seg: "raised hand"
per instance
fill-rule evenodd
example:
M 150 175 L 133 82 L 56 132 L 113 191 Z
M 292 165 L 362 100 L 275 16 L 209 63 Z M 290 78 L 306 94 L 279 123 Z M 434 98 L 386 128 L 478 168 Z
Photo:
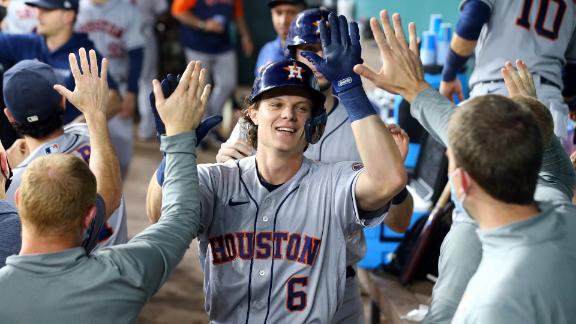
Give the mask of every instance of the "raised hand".
M 387 11 L 383 9 L 380 13 L 383 30 L 375 18 L 371 18 L 370 25 L 380 52 L 382 63 L 380 69 L 376 72 L 364 64 L 359 64 L 354 67 L 355 72 L 371 81 L 378 87 L 387 91 L 401 95 L 410 102 L 422 91 L 430 86 L 424 81 L 422 64 L 419 57 L 416 32 L 416 27 L 414 23 L 409 23 L 409 44 L 406 43 L 405 36 L 401 22 L 400 14 L 394 14 L 393 19 L 394 29 L 390 24 Z
M 80 67 L 74 53 L 69 53 L 69 60 L 71 71 L 75 81 L 75 87 L 73 92 L 62 85 L 55 85 L 54 89 L 68 100 L 72 104 L 85 115 L 87 119 L 96 114 L 102 114 L 106 115 L 106 110 L 109 98 L 109 92 L 107 80 L 107 74 L 108 62 L 105 57 L 102 61 L 102 68 L 100 74 L 97 62 L 96 52 L 93 50 L 88 51 L 90 59 L 88 59 L 85 48 L 80 48 L 78 55 L 80 59 Z
M 157 80 L 153 80 L 153 88 L 155 99 L 155 106 L 161 119 L 165 125 L 166 131 L 166 135 L 170 136 L 194 130 L 198 127 L 206 106 L 210 92 L 211 86 L 206 84 L 206 70 L 201 68 L 201 64 L 198 60 L 189 63 L 173 93 L 166 97 L 164 96 L 160 82 Z
M 197 145 L 198 146 L 203 138 L 208 134 L 210 130 L 218 125 L 223 119 L 219 114 L 215 116 L 210 116 L 201 122 L 196 129 Z M 165 79 L 162 79 L 161 86 L 162 93 L 164 97 L 169 97 L 178 86 L 181 76 L 173 74 L 168 74 Z M 157 133 L 158 136 L 166 134 L 166 128 L 159 114 L 155 104 L 156 100 L 153 90 L 149 95 L 150 104 L 154 116 Z
M 335 13 L 330 13 L 328 17 L 330 28 L 328 28 L 325 21 L 320 21 L 320 36 L 322 44 L 324 58 L 320 58 L 317 54 L 307 51 L 301 54 L 312 63 L 327 79 L 331 81 L 335 93 L 337 94 L 354 87 L 361 86 L 361 79 L 353 71 L 353 67 L 357 64 L 362 63 L 359 31 L 357 23 L 353 22 L 349 24 L 344 16 L 337 17 Z
M 521 60 L 516 60 L 516 70 L 511 62 L 507 61 L 504 66 L 501 70 L 501 74 L 504 79 L 506 87 L 508 91 L 509 97 L 517 96 L 518 95 L 530 97 L 537 98 L 536 90 L 533 79 L 532 75 L 529 71 L 527 65 Z

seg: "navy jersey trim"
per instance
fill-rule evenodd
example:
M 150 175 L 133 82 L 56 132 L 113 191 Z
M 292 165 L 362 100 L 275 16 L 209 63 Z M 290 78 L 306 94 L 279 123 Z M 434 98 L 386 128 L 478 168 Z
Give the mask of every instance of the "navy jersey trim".
M 318 160 L 321 161 L 322 161 L 322 151 L 323 145 L 326 139 L 330 136 L 337 130 L 345 123 L 349 120 L 349 117 L 348 117 L 343 121 L 335 128 L 330 132 L 324 136 L 323 137 L 320 143 L 319 153 Z
M 271 292 L 274 281 L 273 278 L 274 268 L 274 264 L 275 258 L 273 257 L 272 257 L 270 276 L 270 282 L 268 294 L 267 306 L 267 310 L 264 322 L 264 324 L 266 324 L 270 312 Z M 286 195 L 279 205 L 276 211 L 274 218 L 274 223 L 273 230 L 274 234 L 276 232 L 277 218 L 279 212 L 281 208 L 287 199 L 300 188 L 298 186 L 295 188 Z M 275 254 L 275 244 L 272 244 L 272 256 Z
M 236 162 L 238 169 L 239 178 L 240 182 L 246 191 L 251 201 L 255 204 L 256 208 L 256 216 L 254 220 L 253 232 L 256 233 L 256 228 L 258 217 L 259 207 L 242 178 L 242 170 L 239 164 L 239 161 Z M 249 322 L 250 311 L 251 303 L 251 281 L 253 268 L 254 258 L 254 252 L 251 257 L 249 274 L 248 291 L 247 306 L 246 319 L 245 323 L 248 324 Z M 252 243 L 254 247 L 256 243 L 255 241 L 256 235 L 253 235 Z

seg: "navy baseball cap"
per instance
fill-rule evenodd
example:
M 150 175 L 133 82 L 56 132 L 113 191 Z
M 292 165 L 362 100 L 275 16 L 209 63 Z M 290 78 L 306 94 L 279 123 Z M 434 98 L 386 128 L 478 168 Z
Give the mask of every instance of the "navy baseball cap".
M 73 10 L 77 12 L 79 7 L 79 0 L 31 0 L 24 2 L 29 6 L 47 9 L 56 9 Z
M 271 8 L 281 4 L 285 4 L 300 5 L 306 8 L 307 6 L 307 4 L 305 0 L 271 0 L 268 2 L 268 6 Z
M 61 110 L 61 95 L 52 88 L 57 82 L 57 77 L 52 67 L 44 63 L 33 60 L 22 60 L 4 73 L 4 86 L 3 93 L 4 101 L 8 109 L 18 124 L 33 124 L 45 120 Z

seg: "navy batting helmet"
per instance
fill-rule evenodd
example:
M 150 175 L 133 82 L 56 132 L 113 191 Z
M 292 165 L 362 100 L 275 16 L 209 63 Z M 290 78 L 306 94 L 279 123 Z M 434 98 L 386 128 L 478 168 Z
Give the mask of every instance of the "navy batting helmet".
M 265 66 L 254 82 L 251 93 L 248 98 L 248 102 L 252 104 L 259 100 L 263 94 L 274 89 L 285 88 L 298 88 L 307 91 L 311 96 L 313 103 L 313 108 L 312 117 L 306 122 L 305 129 L 306 138 L 309 143 L 313 144 L 319 141 L 323 134 L 327 118 L 325 108 L 324 110 L 325 97 L 320 90 L 318 82 L 311 69 L 303 63 L 295 60 L 286 60 L 272 63 Z
M 321 44 L 319 27 L 322 20 L 328 21 L 328 16 L 330 11 L 323 9 L 309 9 L 303 11 L 299 14 L 296 17 L 292 22 L 290 27 L 286 41 L 286 48 L 303 44 Z

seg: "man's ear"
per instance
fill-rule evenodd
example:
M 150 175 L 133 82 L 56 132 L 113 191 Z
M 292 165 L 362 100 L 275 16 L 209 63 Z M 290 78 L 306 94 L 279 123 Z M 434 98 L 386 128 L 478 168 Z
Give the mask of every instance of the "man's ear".
M 249 108 L 249 116 L 253 123 L 257 126 L 258 124 L 258 109 L 254 108 Z
M 4 108 L 4 113 L 8 120 L 11 124 L 15 123 L 14 117 L 13 117 L 8 108 Z
M 473 181 L 469 174 L 463 169 L 459 168 L 458 170 L 459 174 L 459 178 L 461 191 L 464 195 L 465 194 L 469 193 Z
M 91 223 L 95 217 L 96 215 L 97 209 L 95 205 L 94 205 L 91 207 L 85 212 L 83 222 L 83 230 L 85 230 L 89 228 Z

